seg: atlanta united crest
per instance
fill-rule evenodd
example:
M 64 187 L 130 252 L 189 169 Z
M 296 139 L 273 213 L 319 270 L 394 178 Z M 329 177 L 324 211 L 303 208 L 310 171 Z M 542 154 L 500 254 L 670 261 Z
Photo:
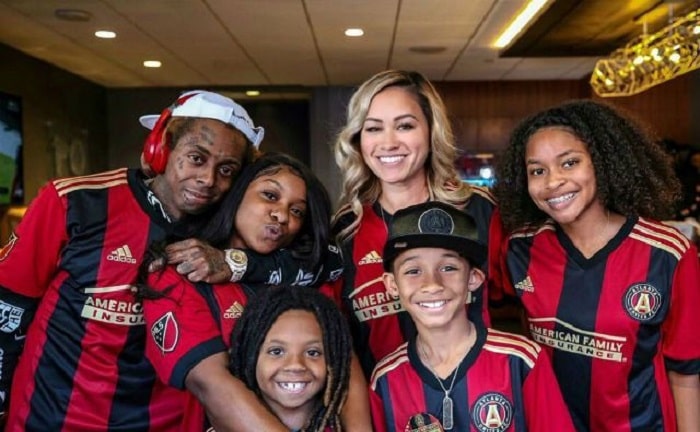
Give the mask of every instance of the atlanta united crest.
M 644 322 L 648 321 L 655 317 L 662 303 L 662 298 L 661 294 L 657 288 L 649 284 L 643 283 L 630 286 L 625 293 L 623 301 L 623 306 L 627 312 L 633 319 Z
M 508 429 L 512 422 L 513 418 L 513 405 L 506 397 L 499 393 L 491 392 L 480 396 L 472 407 L 472 422 L 477 429 L 482 432 L 502 432 Z

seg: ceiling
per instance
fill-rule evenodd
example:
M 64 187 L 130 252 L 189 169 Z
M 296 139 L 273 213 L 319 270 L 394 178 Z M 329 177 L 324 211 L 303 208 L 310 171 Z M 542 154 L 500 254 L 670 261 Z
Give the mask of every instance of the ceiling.
M 523 0 L 0 0 L 0 42 L 109 88 L 156 87 L 254 87 L 280 86 L 290 89 L 314 86 L 356 85 L 374 73 L 387 68 L 416 69 L 436 81 L 450 81 L 579 79 L 589 74 L 598 58 L 642 31 L 641 24 L 633 19 L 648 10 L 655 11 L 666 4 L 657 0 L 554 0 L 524 34 L 502 53 L 491 46 L 495 39 L 527 2 Z M 87 21 L 60 20 L 56 16 L 55 9 L 79 9 L 90 13 Z M 97 29 L 108 29 L 117 32 L 117 38 L 106 40 L 92 36 Z M 362 27 L 366 34 L 359 38 L 347 38 L 342 32 L 349 27 Z M 144 69 L 142 62 L 148 59 L 159 59 L 163 65 L 160 69 Z M 696 0 L 675 2 L 685 7 Z

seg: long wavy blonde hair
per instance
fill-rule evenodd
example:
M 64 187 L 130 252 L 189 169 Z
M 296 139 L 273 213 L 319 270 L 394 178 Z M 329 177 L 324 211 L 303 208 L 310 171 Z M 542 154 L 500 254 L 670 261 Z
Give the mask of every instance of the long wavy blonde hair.
M 332 219 L 334 224 L 342 217 L 350 213 L 355 215 L 354 221 L 337 234 L 337 242 L 343 242 L 356 234 L 363 212 L 362 205 L 376 202 L 382 193 L 381 182 L 364 162 L 360 148 L 360 134 L 372 101 L 377 94 L 389 87 L 400 87 L 414 96 L 427 120 L 430 133 L 430 149 L 425 165 L 430 199 L 449 203 L 462 208 L 472 193 L 470 186 L 461 181 L 454 165 L 457 151 L 451 126 L 446 114 L 444 103 L 432 84 L 421 74 L 415 71 L 387 70 L 376 74 L 363 83 L 352 96 L 348 106 L 346 124 L 337 137 L 334 148 L 335 161 L 343 174 L 342 187 L 338 210 Z

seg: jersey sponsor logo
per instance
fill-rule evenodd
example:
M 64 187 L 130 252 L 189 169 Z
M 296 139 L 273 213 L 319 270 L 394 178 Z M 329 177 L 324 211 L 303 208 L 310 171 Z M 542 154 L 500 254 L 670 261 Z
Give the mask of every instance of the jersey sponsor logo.
M 18 238 L 14 232 L 13 231 L 10 236 L 7 243 L 0 250 L 0 261 L 1 261 L 5 260 L 13 248 L 18 239 Z
M 117 285 L 119 286 L 84 288 L 85 294 L 89 294 L 85 301 L 81 314 L 83 318 L 117 325 L 132 326 L 144 325 L 145 321 L 143 316 L 141 303 L 133 300 L 124 300 L 113 298 L 104 298 L 100 296 L 117 292 L 124 291 L 128 291 L 131 297 L 132 285 Z
M 382 263 L 383 261 L 381 256 L 376 250 L 372 250 L 372 251 L 366 254 L 363 258 L 358 261 L 358 266 L 363 265 L 378 263 Z
M 282 270 L 278 268 L 277 270 L 271 272 L 269 278 L 267 282 L 268 285 L 278 285 L 281 283 L 282 277 Z
M 227 308 L 223 315 L 225 319 L 236 319 L 240 318 L 243 312 L 244 308 L 244 306 L 237 301 L 236 301 L 228 308 Z
M 620 362 L 627 362 L 627 358 L 623 354 L 623 349 L 627 341 L 626 337 L 610 335 L 582 330 L 570 324 L 555 318 L 531 318 L 529 322 L 529 328 L 532 338 L 537 342 L 560 350 L 582 355 L 602 360 Z M 556 328 L 552 328 L 555 323 L 558 324 Z
M 634 319 L 638 321 L 645 322 L 650 320 L 655 317 L 662 303 L 663 299 L 658 289 L 650 284 L 642 283 L 630 286 L 625 293 L 623 300 L 623 305 L 628 314 Z
M 11 333 L 17 330 L 19 327 L 24 310 L 23 308 L 5 302 L 0 299 L 0 331 L 7 333 Z
M 534 292 L 535 290 L 534 286 L 530 277 L 531 276 L 527 276 L 525 279 L 515 284 L 515 289 L 518 290 L 528 292 Z
M 362 322 L 378 318 L 385 316 L 392 315 L 404 310 L 398 299 L 385 291 L 357 296 L 352 298 L 352 302 L 354 313 L 359 321 Z
M 504 395 L 494 392 L 490 392 L 482 395 L 478 398 L 471 408 L 472 414 L 472 422 L 477 429 L 482 432 L 503 432 L 509 428 L 513 419 L 513 405 Z
M 168 352 L 172 352 L 176 347 L 179 337 L 179 329 L 178 324 L 172 312 L 167 312 L 153 324 L 150 330 L 151 331 L 151 335 L 156 345 L 160 348 L 163 353 Z
M 138 262 L 133 257 L 129 246 L 126 244 L 112 251 L 107 257 L 107 261 L 113 261 L 131 264 L 135 264 Z

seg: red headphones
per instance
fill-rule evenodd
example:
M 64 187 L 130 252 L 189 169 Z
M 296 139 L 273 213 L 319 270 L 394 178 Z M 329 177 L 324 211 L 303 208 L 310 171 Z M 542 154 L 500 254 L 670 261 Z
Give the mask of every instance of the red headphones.
M 170 153 L 170 134 L 166 133 L 166 129 L 169 121 L 171 119 L 173 110 L 191 97 L 200 93 L 192 92 L 181 97 L 172 105 L 163 110 L 145 141 L 143 149 L 143 156 L 144 160 L 151 168 L 155 175 L 164 174 Z

